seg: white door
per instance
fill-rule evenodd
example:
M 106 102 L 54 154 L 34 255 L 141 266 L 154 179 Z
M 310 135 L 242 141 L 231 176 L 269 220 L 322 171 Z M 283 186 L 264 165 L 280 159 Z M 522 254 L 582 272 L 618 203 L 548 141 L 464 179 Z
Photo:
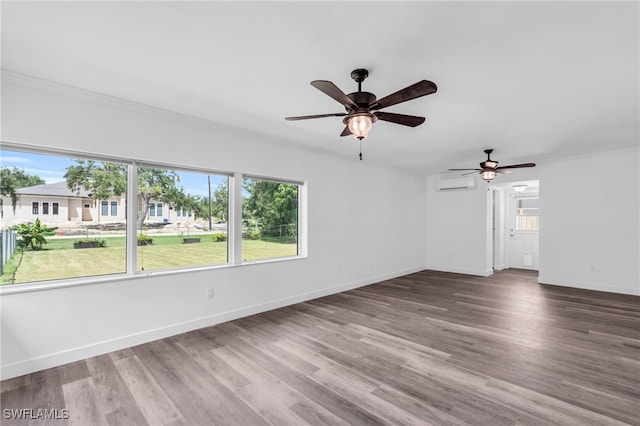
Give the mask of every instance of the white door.
M 509 267 L 514 268 L 538 270 L 539 260 L 539 199 L 538 194 L 519 194 L 510 196 L 509 211 Z

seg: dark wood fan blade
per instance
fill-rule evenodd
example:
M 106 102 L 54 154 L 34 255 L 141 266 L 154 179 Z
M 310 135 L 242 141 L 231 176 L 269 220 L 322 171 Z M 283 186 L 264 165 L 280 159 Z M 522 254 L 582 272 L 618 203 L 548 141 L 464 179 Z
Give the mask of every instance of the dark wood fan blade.
M 316 80 L 311 82 L 311 85 L 324 93 L 340 103 L 350 110 L 358 108 L 358 105 L 341 90 L 333 83 L 329 81 L 321 80 Z
M 434 93 L 437 91 L 437 86 L 433 82 L 425 80 L 421 81 L 382 98 L 373 103 L 370 107 L 371 110 L 377 110 L 403 102 Z
M 313 115 L 303 116 L 285 117 L 285 120 L 292 121 L 310 119 L 329 117 L 339 117 L 348 115 L 345 113 L 331 113 L 329 114 L 325 114 Z
M 450 171 L 469 171 L 471 170 L 476 171 L 480 171 L 483 169 L 447 169 Z
M 411 127 L 415 127 L 425 122 L 425 118 L 423 117 L 415 116 L 385 112 L 375 112 L 374 114 L 377 118 L 381 120 L 403 125 Z
M 511 165 L 497 167 L 496 171 L 497 170 L 503 169 L 502 170 L 506 169 L 523 168 L 531 167 L 535 167 L 537 165 L 534 163 L 525 163 L 521 164 Z
M 340 135 L 341 136 L 347 136 L 352 134 L 352 133 L 349 128 L 350 127 L 346 126 L 343 131 Z

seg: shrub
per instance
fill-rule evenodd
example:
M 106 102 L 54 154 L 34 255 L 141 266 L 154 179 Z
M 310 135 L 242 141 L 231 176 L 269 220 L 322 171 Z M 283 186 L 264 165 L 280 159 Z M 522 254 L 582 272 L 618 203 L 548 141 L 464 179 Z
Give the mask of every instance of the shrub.
M 225 233 L 218 233 L 212 235 L 212 238 L 214 242 L 222 242 L 227 240 L 227 234 Z
M 36 245 L 40 248 L 48 242 L 45 237 L 55 235 L 55 231 L 58 227 L 50 227 L 41 224 L 41 223 L 38 217 L 34 223 L 19 224 L 21 225 L 14 227 L 15 231 L 20 237 L 19 246 L 25 248 L 32 250 L 36 250 Z
M 105 239 L 91 238 L 93 239 L 86 238 L 84 239 L 79 239 L 74 241 L 75 244 L 88 243 L 97 243 L 98 247 L 106 247 L 106 241 Z

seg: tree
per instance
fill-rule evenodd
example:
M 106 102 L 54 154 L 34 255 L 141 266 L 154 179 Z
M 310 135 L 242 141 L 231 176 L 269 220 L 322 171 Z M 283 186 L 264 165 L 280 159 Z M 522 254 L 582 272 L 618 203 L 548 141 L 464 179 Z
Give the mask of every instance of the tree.
M 67 171 L 64 176 L 67 181 L 67 187 L 73 191 L 78 192 L 82 189 L 88 191 L 92 199 L 107 199 L 113 196 L 120 195 L 126 193 L 127 187 L 127 170 L 125 165 L 114 163 L 98 162 L 91 160 L 83 160 L 75 159 L 76 165 L 67 167 Z
M 127 170 L 125 165 L 116 163 L 98 162 L 91 160 L 83 160 L 75 159 L 76 165 L 67 167 L 67 171 L 64 177 L 66 178 L 68 188 L 74 191 L 78 192 L 82 189 L 87 190 L 93 199 L 107 199 L 112 196 L 126 194 L 127 186 Z
M 208 213 L 207 201 L 205 197 L 200 197 L 185 193 L 182 188 L 177 188 L 175 192 L 170 196 L 172 204 L 176 209 L 193 212 L 194 217 L 205 217 Z
M 92 199 L 107 199 L 113 196 L 119 196 L 127 192 L 127 166 L 122 164 L 76 159 L 76 165 L 67 167 L 66 179 L 68 187 L 76 192 L 83 188 L 88 191 Z M 193 203 L 193 199 L 175 184 L 179 181 L 179 176 L 175 171 L 156 168 L 138 167 L 138 192 L 140 203 L 137 219 L 137 227 L 142 227 L 148 213 L 151 200 L 169 202 L 179 208 L 190 207 Z
M 228 185 L 226 181 L 223 183 L 218 185 L 215 190 L 211 195 L 211 199 L 210 201 L 209 196 L 194 196 L 187 194 L 181 194 L 179 203 L 176 202 L 178 208 L 186 209 L 193 211 L 196 218 L 209 218 L 210 214 L 218 219 L 227 222 L 228 198 Z M 209 204 L 211 202 L 211 211 L 209 208 Z
M 215 217 L 224 222 L 227 222 L 228 218 L 228 181 L 225 181 L 216 188 L 213 195 L 212 206 L 212 213 Z
M 53 236 L 57 227 L 50 227 L 41 224 L 41 223 L 38 217 L 34 223 L 24 223 L 14 227 L 17 233 L 20 237 L 20 245 L 31 250 L 35 250 L 37 244 L 41 248 L 42 245 L 47 243 L 46 236 Z
M 179 176 L 175 171 L 156 168 L 150 168 L 140 167 L 138 170 L 138 192 L 141 202 L 138 214 L 137 223 L 138 228 L 142 227 L 148 212 L 151 200 L 162 201 L 171 203 L 178 208 L 188 208 L 192 201 L 189 195 L 184 193 L 183 189 L 177 187 L 176 182 L 179 181 Z
M 44 184 L 46 183 L 41 177 L 27 174 L 23 169 L 19 169 L 14 166 L 13 168 L 3 167 L 0 168 L 0 192 L 2 196 L 11 197 L 12 207 L 15 213 L 18 197 L 15 191 L 20 188 Z
M 254 179 L 246 179 L 243 184 L 243 188 L 248 195 L 243 201 L 243 215 L 247 222 L 251 222 L 259 226 L 263 236 L 272 236 L 294 235 L 297 231 L 297 221 L 298 189 L 296 185 L 287 184 Z

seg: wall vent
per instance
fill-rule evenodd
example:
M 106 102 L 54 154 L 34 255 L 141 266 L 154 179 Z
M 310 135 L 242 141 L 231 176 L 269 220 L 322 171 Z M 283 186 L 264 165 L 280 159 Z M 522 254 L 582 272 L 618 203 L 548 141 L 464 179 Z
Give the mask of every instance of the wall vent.
M 447 190 L 466 189 L 475 189 L 475 177 L 464 177 L 466 178 L 444 179 L 437 181 L 437 189 L 441 191 Z

